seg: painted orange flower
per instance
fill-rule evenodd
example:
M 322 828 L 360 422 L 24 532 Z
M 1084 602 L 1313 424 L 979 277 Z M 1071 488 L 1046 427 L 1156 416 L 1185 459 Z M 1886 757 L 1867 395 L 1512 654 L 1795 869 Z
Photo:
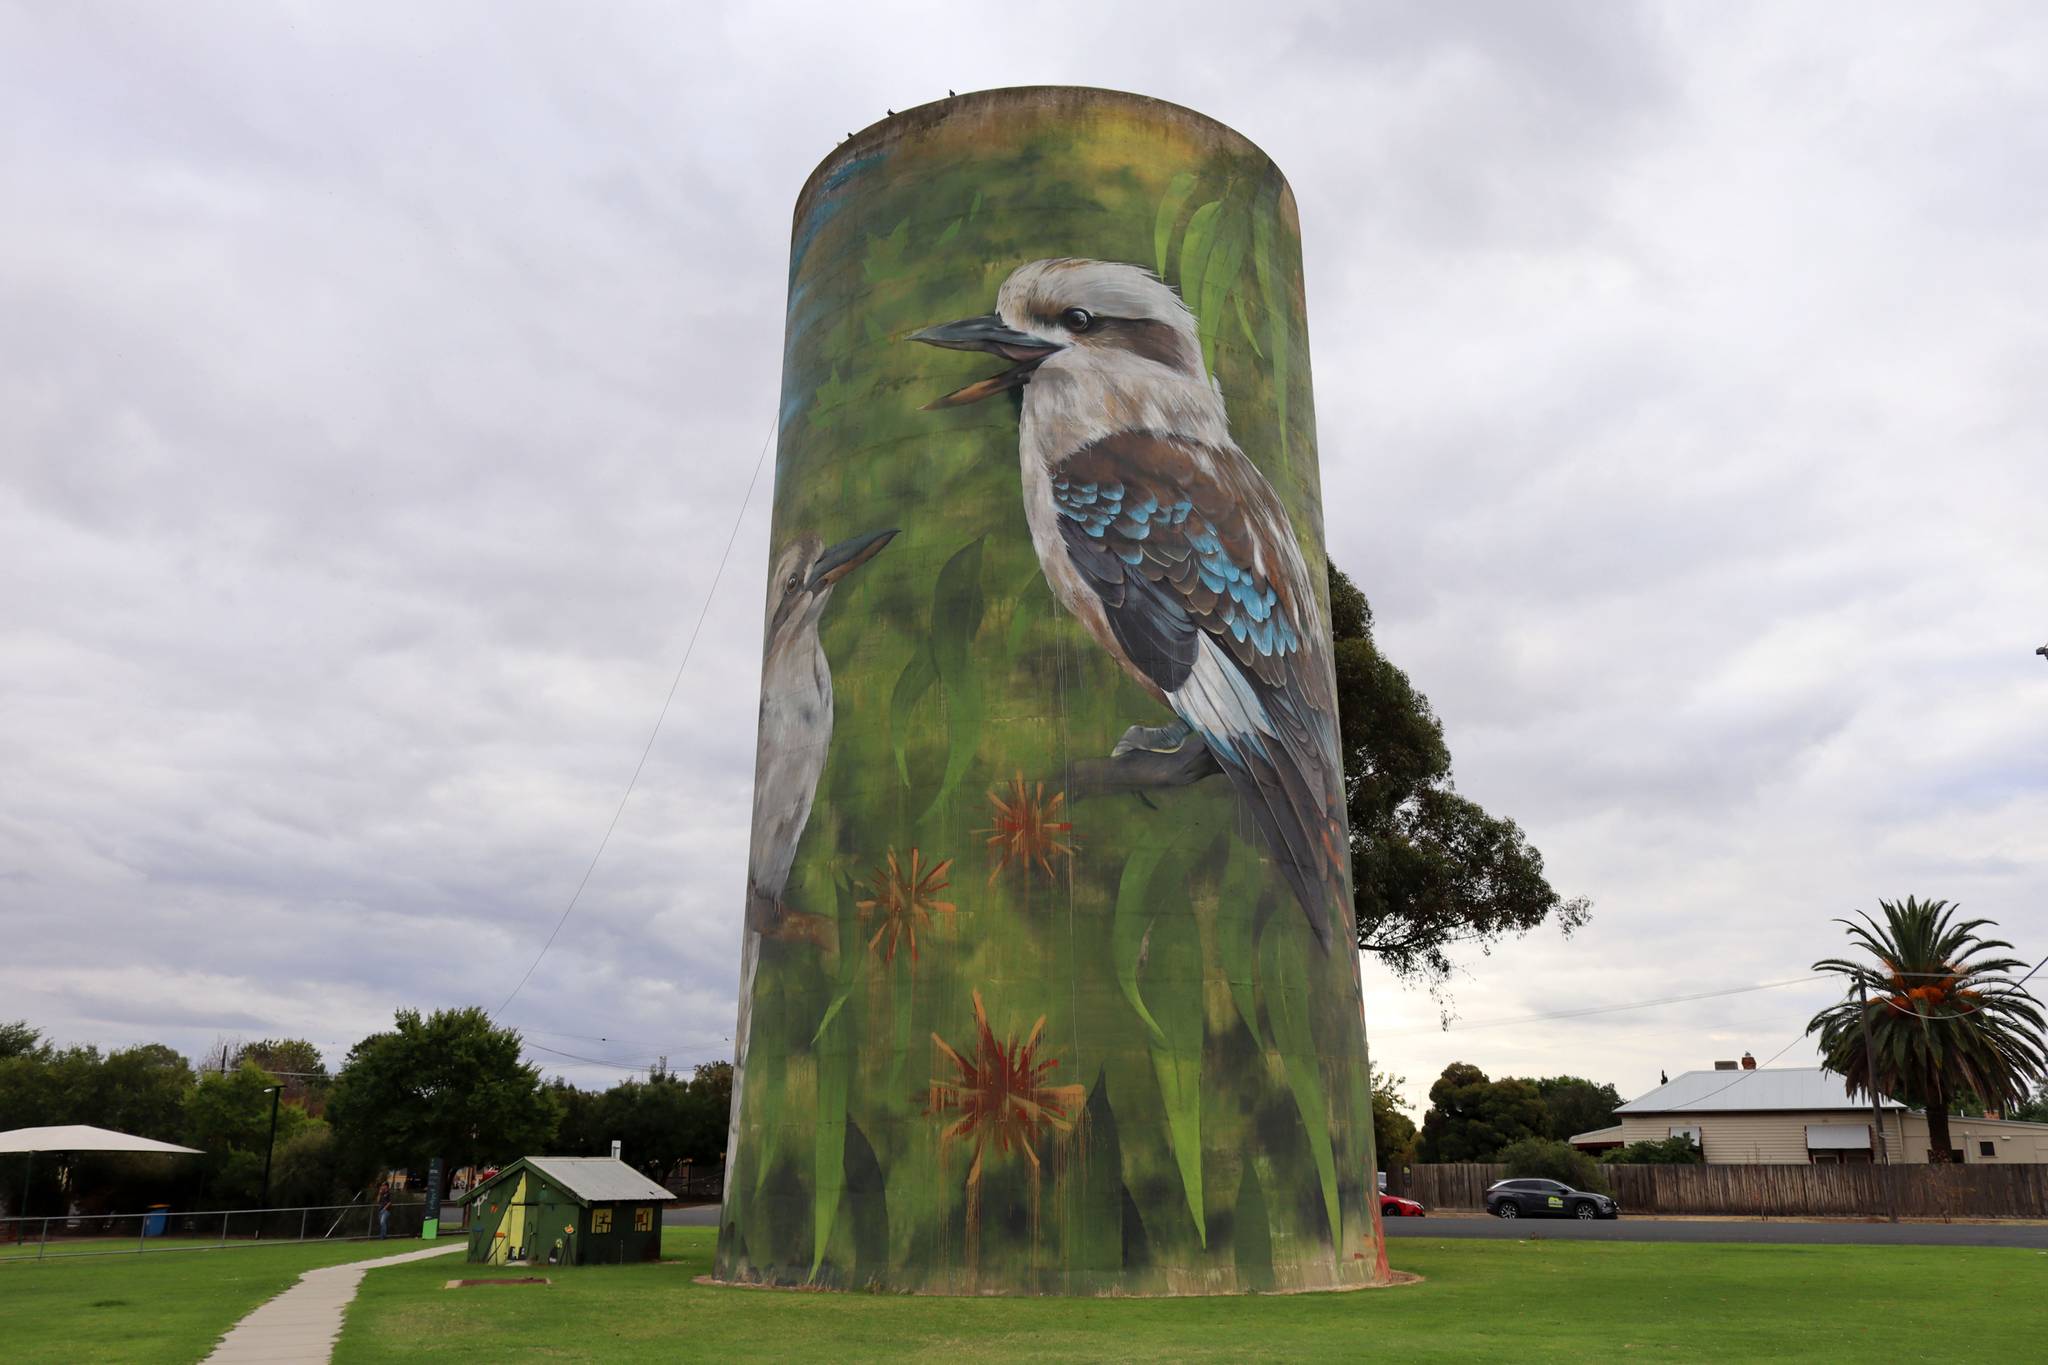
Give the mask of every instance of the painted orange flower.
M 1028 785 L 1019 771 L 1010 785 L 1007 799 L 1002 788 L 990 789 L 989 800 L 993 809 L 993 827 L 976 832 L 988 836 L 987 845 L 994 862 L 990 875 L 991 884 L 1012 863 L 1030 877 L 1034 867 L 1041 869 L 1049 880 L 1058 880 L 1054 860 L 1073 858 L 1072 823 L 1060 818 L 1064 811 L 1064 793 L 1057 792 L 1047 799 L 1044 782 Z
M 905 866 L 893 848 L 888 850 L 885 867 L 876 868 L 863 885 L 870 897 L 855 901 L 864 924 L 871 918 L 879 922 L 868 944 L 869 949 L 882 951 L 886 961 L 892 964 L 899 948 L 907 943 L 913 964 L 918 960 L 918 929 L 929 927 L 934 910 L 951 914 L 957 909 L 953 903 L 936 899 L 936 894 L 951 885 L 945 878 L 954 860 L 946 859 L 926 868 L 920 850 L 914 847 Z M 886 949 L 878 947 L 887 939 Z
M 960 1115 L 941 1135 L 942 1144 L 973 1139 L 975 1156 L 966 1177 L 969 1188 L 979 1187 L 985 1153 L 992 1145 L 999 1156 L 1020 1150 L 1030 1163 L 1034 1179 L 1041 1165 L 1034 1147 L 1045 1132 L 1070 1132 L 1086 1093 L 1082 1085 L 1048 1086 L 1045 1082 L 1060 1064 L 1056 1059 L 1040 1060 L 1036 1054 L 1046 1020 L 1041 1015 L 1025 1039 L 1004 1041 L 994 1035 L 978 990 L 972 994 L 977 1030 L 973 1059 L 963 1057 L 934 1032 L 932 1041 L 959 1074 L 953 1077 L 932 1079 L 926 1113 Z

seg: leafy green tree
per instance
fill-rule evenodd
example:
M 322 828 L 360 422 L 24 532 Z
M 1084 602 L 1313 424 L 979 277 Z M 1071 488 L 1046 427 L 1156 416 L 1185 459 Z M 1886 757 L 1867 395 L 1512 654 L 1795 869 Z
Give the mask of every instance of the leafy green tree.
M 1492 1081 L 1476 1066 L 1456 1061 L 1447 1067 L 1430 1089 L 1431 1104 L 1425 1115 L 1418 1149 L 1424 1162 L 1467 1162 L 1495 1160 L 1500 1150 L 1523 1138 L 1542 1137 L 1548 1116 L 1535 1084 L 1519 1077 Z
M 1562 1075 L 1537 1079 L 1535 1084 L 1546 1111 L 1546 1135 L 1554 1140 L 1565 1141 L 1578 1134 L 1610 1126 L 1616 1122 L 1615 1112 L 1623 1102 L 1614 1085 L 1607 1083 L 1595 1083 L 1580 1077 Z
M 555 1146 L 565 1154 L 602 1155 L 614 1139 L 621 1141 L 625 1161 L 656 1180 L 667 1178 L 684 1159 L 702 1165 L 722 1160 L 729 1119 L 731 1064 L 717 1061 L 698 1066 L 690 1079 L 656 1068 L 646 1081 L 626 1080 L 599 1094 L 578 1090 L 558 1077 L 547 1089 L 562 1107 L 563 1116 Z
M 305 1039 L 265 1039 L 243 1045 L 235 1055 L 235 1064 L 251 1062 L 275 1076 L 283 1086 L 285 1102 L 297 1104 L 312 1114 L 321 1113 L 331 1082 L 321 1050 Z
M 25 1019 L 0 1023 L 0 1061 L 19 1059 L 47 1061 L 52 1050 L 39 1029 L 30 1026 Z
M 1606 1193 L 1608 1188 L 1598 1164 L 1587 1154 L 1559 1141 L 1532 1136 L 1505 1145 L 1494 1159 L 1504 1165 L 1510 1178 L 1542 1178 L 1560 1181 L 1576 1189 L 1599 1193 Z
M 1451 949 L 1466 942 L 1486 947 L 1552 920 L 1568 935 L 1591 918 L 1586 898 L 1561 898 L 1544 876 L 1542 857 L 1512 820 L 1493 816 L 1454 789 L 1442 723 L 1404 672 L 1382 656 L 1372 636 L 1372 613 L 1365 596 L 1333 565 L 1329 577 L 1335 644 L 1335 667 L 1352 853 L 1357 942 L 1399 975 L 1440 987 L 1452 971 Z
M 272 1203 L 281 1207 L 299 1207 L 344 1202 L 352 1192 L 331 1127 L 323 1118 L 308 1117 L 296 1124 L 289 1138 L 280 1137 L 273 1164 Z
M 1389 1075 L 1372 1066 L 1370 1072 L 1375 1149 L 1380 1170 L 1396 1170 L 1414 1162 L 1417 1127 L 1405 1111 L 1400 1091 L 1406 1084 L 1405 1078 Z
M 182 1142 L 203 1152 L 195 1161 L 204 1198 L 222 1207 L 252 1207 L 261 1195 L 265 1158 L 269 1148 L 273 1102 L 269 1090 L 278 1080 L 250 1062 L 225 1073 L 204 1073 L 185 1099 Z M 280 1104 L 277 1111 L 277 1149 L 287 1147 L 307 1118 L 296 1106 Z
M 1701 1164 L 1705 1161 L 1702 1151 L 1686 1133 L 1664 1139 L 1640 1141 L 1609 1150 L 1600 1157 L 1601 1164 Z
M 184 1055 L 162 1044 L 144 1044 L 107 1054 L 91 1081 L 89 1107 L 96 1117 L 86 1121 L 126 1133 L 165 1140 L 179 1131 L 187 1097 L 196 1081 Z
M 560 1102 L 541 1082 L 538 1069 L 521 1061 L 521 1036 L 513 1029 L 496 1026 L 481 1008 L 439 1010 L 424 1018 L 415 1010 L 398 1011 L 393 1031 L 375 1034 L 354 1045 L 336 1079 L 325 1114 L 348 1157 L 365 1173 L 378 1163 L 424 1170 L 431 1156 L 444 1158 L 444 1181 L 459 1167 L 489 1163 L 500 1164 L 549 1147 L 561 1115 Z
M 2044 1080 L 2030 1099 L 2014 1108 L 2006 1117 L 2022 1121 L 2040 1123 L 2048 1123 L 2048 1080 Z
M 1847 998 L 1813 1016 L 1807 1034 L 1818 1033 L 1824 1064 L 1844 1077 L 1851 1096 L 1875 1091 L 1927 1112 L 1932 1161 L 1949 1160 L 1951 1100 L 1968 1091 L 1999 1110 L 2019 1107 L 2048 1066 L 2040 1003 L 2010 974 L 2027 965 L 2019 959 L 1994 955 L 2010 943 L 1978 937 L 1978 930 L 1994 926 L 1989 919 L 1956 920 L 1956 908 L 1944 900 L 1921 901 L 1910 896 L 1903 902 L 1880 901 L 1884 922 L 1862 913 L 1861 921 L 1839 920 L 1864 958 L 1816 961 L 1813 969 L 1843 976 L 1851 983 Z M 1863 1043 L 1866 1021 L 1872 1045 Z

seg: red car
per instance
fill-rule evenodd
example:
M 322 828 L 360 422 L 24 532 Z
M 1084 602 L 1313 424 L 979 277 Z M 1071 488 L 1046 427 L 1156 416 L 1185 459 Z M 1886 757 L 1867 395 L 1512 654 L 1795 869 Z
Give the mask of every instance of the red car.
M 1427 1211 L 1420 1202 L 1381 1191 L 1380 1198 L 1380 1209 L 1383 1217 L 1424 1217 Z

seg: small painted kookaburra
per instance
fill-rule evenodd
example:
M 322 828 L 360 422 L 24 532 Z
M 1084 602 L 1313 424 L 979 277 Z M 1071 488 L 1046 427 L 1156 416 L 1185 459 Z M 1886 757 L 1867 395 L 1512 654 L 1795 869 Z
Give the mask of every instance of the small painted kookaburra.
M 1026 517 L 1041 565 L 1056 597 L 1141 686 L 1175 713 L 1179 723 L 1128 730 L 1118 750 L 1174 751 L 1199 735 L 1239 793 L 1324 949 L 1353 922 L 1344 882 L 1349 857 L 1332 669 L 1313 580 L 1276 491 L 1232 440 L 1223 401 L 1206 370 L 1194 317 L 1174 290 L 1135 265 L 1055 258 L 1021 266 L 1000 287 L 995 313 L 927 328 L 911 338 L 937 347 L 994 352 L 1011 366 L 928 405 L 948 408 L 1021 387 L 1020 453 Z
M 834 725 L 833 679 L 818 636 L 818 621 L 837 584 L 882 549 L 898 533 L 893 529 L 848 539 L 828 548 L 818 536 L 805 534 L 786 546 L 776 559 L 768 597 L 748 883 L 742 947 L 742 974 L 735 1039 L 732 1122 L 738 1124 L 754 989 L 763 937 L 807 941 L 823 946 L 834 921 L 822 915 L 791 909 L 782 899 L 826 759 Z
M 898 532 L 892 529 L 849 539 L 827 548 L 816 535 L 803 535 L 787 546 L 775 560 L 766 624 L 749 869 L 747 925 L 756 932 L 772 932 L 786 916 L 781 902 L 798 844 L 807 823 L 833 732 L 834 702 L 830 669 L 819 639 L 818 622 L 838 583 L 881 550 Z

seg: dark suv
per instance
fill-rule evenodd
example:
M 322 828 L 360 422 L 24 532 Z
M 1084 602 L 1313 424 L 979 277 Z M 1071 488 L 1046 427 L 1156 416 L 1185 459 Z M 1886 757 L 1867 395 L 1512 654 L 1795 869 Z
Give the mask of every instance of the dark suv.
M 1485 1195 L 1485 1208 L 1488 1213 L 1507 1219 L 1529 1216 L 1571 1217 L 1583 1220 L 1617 1218 L 1620 1212 L 1618 1203 L 1608 1196 L 1574 1189 L 1557 1181 L 1534 1178 L 1502 1180 L 1489 1188 Z

